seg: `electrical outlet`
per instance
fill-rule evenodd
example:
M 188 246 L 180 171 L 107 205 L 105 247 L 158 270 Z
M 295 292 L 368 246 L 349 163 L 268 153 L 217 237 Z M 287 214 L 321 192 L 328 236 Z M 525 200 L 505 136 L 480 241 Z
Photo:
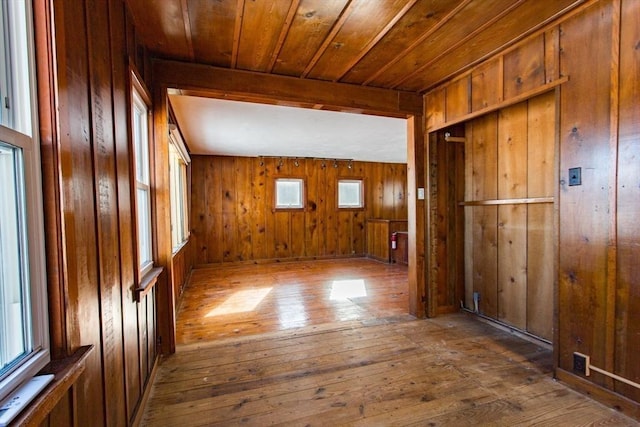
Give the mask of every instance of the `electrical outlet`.
M 577 373 L 582 374 L 589 377 L 589 365 L 590 361 L 590 357 L 581 353 L 575 352 L 573 354 L 573 371 Z

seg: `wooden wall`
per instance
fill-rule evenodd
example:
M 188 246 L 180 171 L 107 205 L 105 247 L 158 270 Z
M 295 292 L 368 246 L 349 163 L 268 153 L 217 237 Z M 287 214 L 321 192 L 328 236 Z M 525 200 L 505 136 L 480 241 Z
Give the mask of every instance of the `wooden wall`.
M 553 193 L 555 141 L 555 92 L 550 92 L 468 122 L 465 131 L 465 147 L 466 181 L 465 207 L 466 283 L 466 307 L 473 308 L 473 292 L 480 294 L 479 309 L 480 313 L 549 340 L 553 338 L 554 247 L 553 242 Z
M 54 408 L 45 425 L 128 425 L 134 418 L 157 358 L 157 317 L 155 288 L 137 303 L 133 292 L 138 285 L 133 206 L 129 122 L 130 65 L 135 66 L 146 80 L 150 81 L 148 56 L 138 42 L 135 29 L 123 1 L 77 0 L 46 1 L 36 0 L 34 4 L 37 33 L 38 80 L 45 207 L 49 304 L 52 353 L 56 359 L 73 353 L 80 346 L 93 344 L 94 348 L 86 363 L 86 369 L 73 390 Z M 169 281 L 163 274 L 157 286 L 166 286 Z
M 589 378 L 574 373 L 572 355 L 577 351 L 591 356 L 593 365 L 638 383 L 640 379 L 640 365 L 637 361 L 640 345 L 640 271 L 638 267 L 640 235 L 637 219 L 640 209 L 638 148 L 640 137 L 640 87 L 638 76 L 640 69 L 640 3 L 633 0 L 596 0 L 588 2 L 517 45 L 509 48 L 463 75 L 425 95 L 427 127 L 432 133 L 450 126 L 483 116 L 557 87 L 558 107 L 555 120 L 558 144 L 555 160 L 559 166 L 558 178 L 553 184 L 556 211 L 551 220 L 540 212 L 540 222 L 556 222 L 553 238 L 557 251 L 555 276 L 557 283 L 554 295 L 557 310 L 554 335 L 554 347 L 557 357 L 556 375 L 561 379 L 640 419 L 640 390 L 594 372 Z M 582 167 L 582 186 L 568 186 L 568 168 Z
M 407 219 L 406 185 L 406 164 L 353 162 L 350 169 L 347 161 L 338 161 L 336 169 L 332 160 L 299 159 L 296 167 L 293 159 L 281 159 L 209 156 L 192 156 L 192 175 L 193 183 L 191 217 L 193 246 L 195 264 L 202 264 L 274 259 L 279 260 L 364 255 L 366 248 L 366 220 L 370 218 Z M 304 178 L 306 189 L 306 207 L 304 211 L 286 210 L 274 210 L 274 179 L 280 177 Z M 365 194 L 365 209 L 337 209 L 337 179 L 364 178 Z

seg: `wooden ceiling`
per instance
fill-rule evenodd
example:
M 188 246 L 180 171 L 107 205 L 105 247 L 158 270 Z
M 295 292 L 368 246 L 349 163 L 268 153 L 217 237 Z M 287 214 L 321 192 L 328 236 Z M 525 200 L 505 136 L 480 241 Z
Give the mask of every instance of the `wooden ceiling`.
M 586 0 L 168 0 L 127 0 L 139 32 L 148 48 L 158 57 L 206 64 L 227 68 L 417 92 L 424 92 L 540 28 L 551 20 L 577 6 Z

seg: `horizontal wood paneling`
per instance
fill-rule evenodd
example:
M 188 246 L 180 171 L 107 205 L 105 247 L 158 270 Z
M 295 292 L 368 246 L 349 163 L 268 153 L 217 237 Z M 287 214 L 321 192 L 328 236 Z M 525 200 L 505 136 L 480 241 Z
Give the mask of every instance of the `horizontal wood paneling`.
M 193 156 L 192 233 L 196 264 L 203 264 L 274 259 L 294 259 L 364 255 L 366 248 L 366 220 L 370 218 L 407 219 L 406 182 L 406 165 L 362 162 L 346 162 L 329 160 L 299 159 L 296 167 L 294 159 L 254 158 L 211 156 Z M 274 210 L 274 180 L 278 177 L 296 177 L 305 179 L 305 210 Z M 363 177 L 365 192 L 365 208 L 361 210 L 337 210 L 337 179 Z

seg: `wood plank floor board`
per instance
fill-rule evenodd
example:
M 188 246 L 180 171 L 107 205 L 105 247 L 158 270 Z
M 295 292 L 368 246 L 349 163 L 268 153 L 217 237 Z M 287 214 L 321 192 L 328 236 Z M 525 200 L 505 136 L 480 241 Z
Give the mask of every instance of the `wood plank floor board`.
M 142 421 L 144 426 L 260 426 L 275 425 L 298 426 L 446 426 L 483 425 L 493 426 L 536 425 L 570 426 L 587 425 L 639 425 L 633 421 L 552 380 L 552 351 L 480 321 L 472 315 L 460 313 L 420 321 L 408 315 L 406 267 L 384 264 L 364 259 L 343 260 L 251 265 L 234 265 L 194 270 L 178 314 L 178 352 L 161 360 Z M 353 284 L 355 294 L 331 299 L 336 287 Z M 247 308 L 242 304 L 257 295 L 258 301 Z

